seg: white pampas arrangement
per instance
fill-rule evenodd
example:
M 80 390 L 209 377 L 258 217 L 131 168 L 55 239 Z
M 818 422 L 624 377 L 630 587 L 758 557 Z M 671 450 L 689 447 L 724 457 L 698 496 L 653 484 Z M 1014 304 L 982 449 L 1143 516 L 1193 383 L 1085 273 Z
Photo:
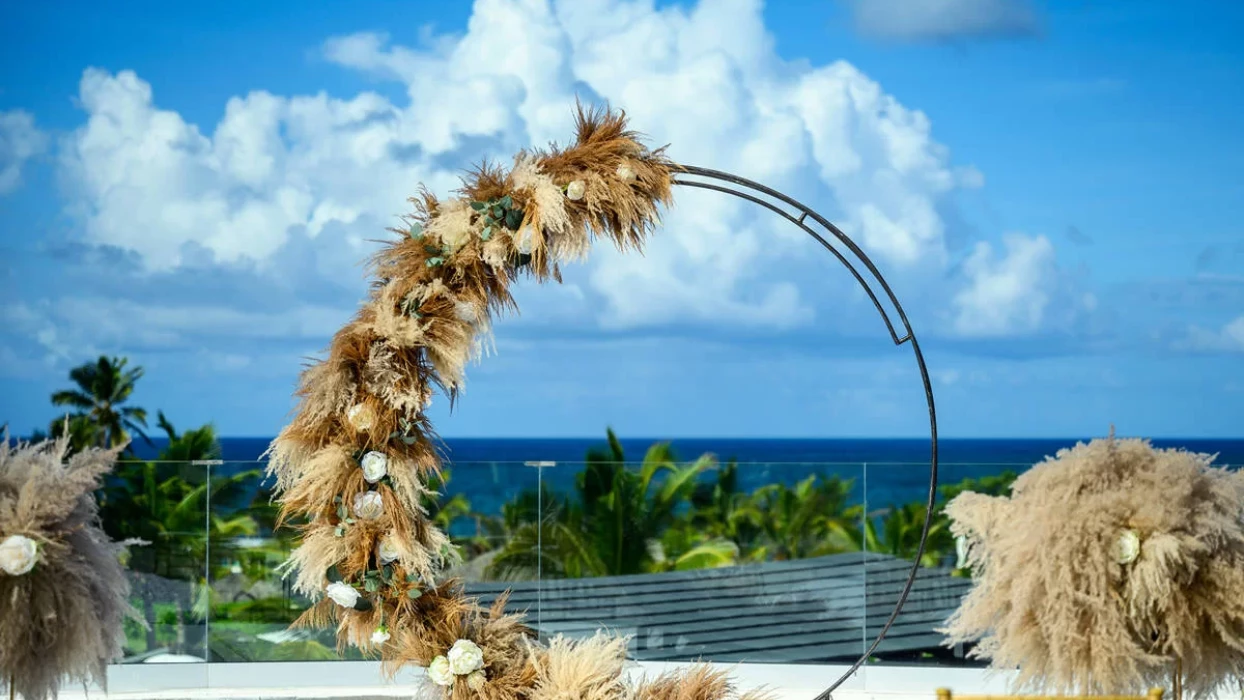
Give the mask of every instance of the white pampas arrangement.
M 128 603 L 129 587 L 119 557 L 123 544 L 114 543 L 101 531 L 94 493 L 103 477 L 114 465 L 118 451 L 93 449 L 66 458 L 68 439 L 29 444 L 11 443 L 6 434 L 0 442 L 0 686 L 29 700 L 56 698 L 62 679 L 105 685 L 105 665 L 121 656 L 124 618 L 139 616 Z
M 1175 674 L 1194 697 L 1213 697 L 1244 677 L 1244 473 L 1212 466 L 1212 456 L 1171 449 L 1155 449 L 1148 441 L 1110 437 L 1064 450 L 1017 478 L 1010 498 L 964 492 L 946 507 L 955 534 L 967 537 L 967 564 L 973 571 L 974 586 L 948 624 L 948 643 L 979 641 L 974 653 L 1001 670 L 1018 668 L 1017 691 L 1129 695 L 1156 686 L 1179 687 Z

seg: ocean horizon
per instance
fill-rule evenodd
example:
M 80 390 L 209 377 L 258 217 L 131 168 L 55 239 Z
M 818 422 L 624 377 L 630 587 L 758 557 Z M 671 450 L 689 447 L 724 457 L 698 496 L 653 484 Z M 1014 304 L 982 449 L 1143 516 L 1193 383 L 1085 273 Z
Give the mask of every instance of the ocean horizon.
M 852 498 L 872 509 L 926 500 L 929 486 L 930 440 L 926 438 L 841 438 L 807 439 L 676 438 L 668 440 L 680 460 L 689 461 L 709 452 L 722 463 L 737 461 L 740 490 L 749 492 L 768 483 L 794 484 L 813 474 L 852 480 Z M 469 499 L 475 512 L 493 515 L 520 493 L 543 486 L 562 492 L 571 491 L 588 449 L 607 447 L 603 438 L 444 438 L 442 451 L 449 480 L 446 497 L 461 493 Z M 939 440 L 939 485 L 1011 471 L 1020 472 L 1085 438 L 1032 438 L 998 439 L 948 438 Z M 1168 439 L 1153 439 L 1153 445 L 1219 455 L 1216 465 L 1237 467 L 1244 463 L 1244 439 Z M 221 438 L 223 474 L 263 468 L 259 460 L 272 438 Z M 627 461 L 639 464 L 648 448 L 660 439 L 620 438 Z M 152 439 L 152 445 L 137 441 L 134 452 L 141 459 L 154 459 L 167 440 Z M 533 462 L 547 463 L 539 469 L 528 465 Z

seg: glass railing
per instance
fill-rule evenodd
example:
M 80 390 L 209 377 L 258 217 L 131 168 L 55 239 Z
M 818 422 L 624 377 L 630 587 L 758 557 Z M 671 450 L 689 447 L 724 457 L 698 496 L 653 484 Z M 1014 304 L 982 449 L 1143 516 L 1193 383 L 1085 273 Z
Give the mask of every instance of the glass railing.
M 603 628 L 630 636 L 630 653 L 636 660 L 825 664 L 848 664 L 860 657 L 889 618 L 907 578 L 923 521 L 929 469 L 920 464 L 682 463 L 676 466 L 532 461 L 449 464 L 439 500 L 427 504 L 430 516 L 451 536 L 464 561 L 449 572 L 485 603 L 509 590 L 511 610 L 525 611 L 540 636 L 584 636 Z M 134 603 L 149 625 L 131 624 L 126 631 L 126 663 L 304 661 L 362 660 L 355 648 L 338 649 L 333 630 L 290 627 L 309 604 L 277 570 L 293 548 L 293 531 L 275 528 L 276 512 L 259 462 L 163 463 L 121 463 L 102 499 L 106 529 L 116 537 L 140 537 L 151 543 L 130 548 Z M 936 630 L 957 605 L 971 580 L 955 567 L 954 544 L 939 514 L 918 578 L 902 612 L 869 662 L 965 665 L 965 649 L 945 649 Z M 1021 468 L 1015 465 L 942 465 L 942 496 L 962 487 L 996 488 Z
M 588 636 L 603 628 L 630 637 L 630 656 L 640 662 L 710 661 L 733 664 L 799 664 L 841 669 L 866 652 L 895 608 L 916 554 L 927 501 L 928 465 L 892 463 L 581 463 L 526 461 L 447 464 L 439 498 L 426 504 L 430 517 L 451 536 L 463 559 L 450 573 L 486 604 L 508 590 L 511 610 L 524 612 L 539 636 Z M 134 606 L 147 624 L 127 623 L 123 675 L 142 669 L 141 690 L 228 685 L 242 666 L 256 662 L 332 662 L 364 659 L 356 648 L 338 649 L 333 630 L 290 627 L 309 605 L 277 571 L 293 548 L 294 532 L 275 527 L 276 509 L 260 462 L 121 462 L 99 498 L 106 531 L 115 538 L 143 538 L 127 555 Z M 903 666 L 977 667 L 963 647 L 947 647 L 939 630 L 971 585 L 969 572 L 956 569 L 955 545 L 940 507 L 962 489 L 1002 493 L 1027 465 L 942 463 L 934 527 L 907 602 L 864 668 Z

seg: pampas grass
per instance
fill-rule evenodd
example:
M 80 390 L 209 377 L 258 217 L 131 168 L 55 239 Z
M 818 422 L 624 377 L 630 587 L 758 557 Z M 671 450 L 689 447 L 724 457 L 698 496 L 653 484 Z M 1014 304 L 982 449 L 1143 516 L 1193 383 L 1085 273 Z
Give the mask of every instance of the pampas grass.
M 0 687 L 7 688 L 10 677 L 17 692 L 28 700 L 55 699 L 62 679 L 106 685 L 105 665 L 122 655 L 122 623 L 127 616 L 141 619 L 128 603 L 129 586 L 119 559 L 124 543 L 114 543 L 100 530 L 94 493 L 104 475 L 112 469 L 119 450 L 90 450 L 66 459 L 68 439 L 30 444 L 12 444 L 6 434 L 0 444 L 0 539 L 19 534 L 40 544 L 39 558 L 30 572 L 12 577 L 0 570 Z
M 544 653 L 533 654 L 536 682 L 529 696 L 530 700 L 622 700 L 628 696 L 629 689 L 622 674 L 626 660 L 627 639 L 599 633 L 585 640 L 573 640 L 560 636 L 553 638 Z
M 465 383 L 467 364 L 488 349 L 493 316 L 517 310 L 509 286 L 520 277 L 560 281 L 559 265 L 585 257 L 594 239 L 603 238 L 621 249 L 638 249 L 659 222 L 659 208 L 670 203 L 672 163 L 659 151 L 643 147 L 621 113 L 579 107 L 574 144 L 517 154 L 511 171 L 487 162 L 471 172 L 455 196 L 443 201 L 424 188 L 411 201 L 414 210 L 397 236 L 371 259 L 373 281 L 367 303 L 332 339 L 327 357 L 302 373 L 297 411 L 269 449 L 269 473 L 275 477 L 282 522 L 297 523 L 300 541 L 285 568 L 314 603 L 295 623 L 300 626 L 336 626 L 339 646 L 353 645 L 381 659 L 388 675 L 407 664 L 426 666 L 461 639 L 475 642 L 483 652 L 485 680 L 474 689 L 464 681 L 432 690 L 456 700 L 478 697 L 487 700 L 614 700 L 634 694 L 622 681 L 625 641 L 602 635 L 582 642 L 556 641 L 548 650 L 535 643 L 521 616 L 505 613 L 503 597 L 488 610 L 464 595 L 460 584 L 443 576 L 456 552 L 419 506 L 440 466 L 436 438 L 424 412 L 438 389 L 453 402 Z M 735 697 L 725 675 L 703 668 L 640 686 L 642 696 L 660 700 L 722 700 Z M 347 505 L 365 491 L 375 491 L 385 504 L 382 516 L 366 521 L 352 517 Z M 358 460 L 367 451 L 384 452 L 389 472 L 379 484 L 365 481 Z M 355 589 L 361 600 L 348 608 L 323 596 L 330 581 Z M 397 561 L 382 561 L 377 549 L 385 539 L 396 543 Z M 383 625 L 389 636 L 383 643 L 371 643 L 371 634 Z
M 1214 468 L 1210 456 L 1153 447 L 1146 441 L 1111 437 L 1062 451 L 1018 478 L 1008 499 L 964 492 L 947 506 L 954 534 L 967 536 L 974 586 L 947 625 L 948 644 L 980 640 L 974 652 L 1001 669 L 1019 668 L 1018 689 L 1044 692 L 1108 694 L 1134 693 L 1169 682 L 1177 659 L 1182 662 L 1188 693 L 1207 698 L 1244 674 L 1244 473 Z M 1125 529 L 1138 534 L 1141 544 L 1138 558 L 1125 565 L 1111 551 Z

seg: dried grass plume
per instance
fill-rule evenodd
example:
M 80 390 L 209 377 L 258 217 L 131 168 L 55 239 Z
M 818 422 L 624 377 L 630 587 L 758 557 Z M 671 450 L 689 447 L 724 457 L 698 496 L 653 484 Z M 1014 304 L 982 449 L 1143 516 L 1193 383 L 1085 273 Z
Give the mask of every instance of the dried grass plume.
M 575 140 L 568 146 L 518 153 L 510 170 L 486 162 L 471 173 L 455 196 L 443 201 L 425 189 L 411 200 L 414 211 L 372 260 L 372 294 L 354 318 L 332 338 L 327 358 L 303 372 L 296 414 L 270 447 L 269 472 L 275 476 L 283 521 L 299 529 L 299 543 L 287 565 L 298 589 L 316 601 L 295 624 L 336 627 L 339 645 L 354 645 L 381 659 L 388 673 L 408 664 L 429 667 L 429 691 L 452 700 L 622 700 L 634 694 L 624 683 L 625 641 L 601 635 L 581 642 L 556 641 L 547 649 L 535 643 L 521 616 L 505 613 L 504 597 L 486 611 L 443 572 L 454 559 L 453 547 L 420 505 L 440 467 L 436 438 L 425 412 L 437 390 L 454 401 L 465 383 L 467 364 L 487 350 L 492 317 L 516 309 L 509 287 L 521 277 L 560 281 L 560 265 L 584 258 L 595 240 L 603 238 L 620 249 L 638 249 L 659 223 L 659 208 L 669 204 L 674 166 L 662 152 L 642 145 L 619 111 L 578 108 Z M 702 668 L 640 686 L 641 696 L 674 700 L 729 700 L 735 696 L 724 674 Z M 449 653 L 460 646 L 479 649 L 479 659 Z
M 62 679 L 105 684 L 105 666 L 122 655 L 123 621 L 128 616 L 140 619 L 128 602 L 129 586 L 119 559 L 122 545 L 110 541 L 100 528 L 94 492 L 114 464 L 118 452 L 93 449 L 66 459 L 67 439 L 32 444 L 13 444 L 5 434 L 0 442 L 0 540 L 34 542 L 38 552 L 31 569 L 17 576 L 0 569 L 0 687 L 6 688 L 11 677 L 17 693 L 28 700 L 55 699 Z M 23 560 L 10 552 L 7 564 Z
M 948 643 L 980 641 L 973 654 L 988 658 L 997 669 L 1018 669 L 1017 690 L 1103 694 L 1134 693 L 1170 684 L 1176 659 L 1182 660 L 1186 690 L 1195 697 L 1208 697 L 1244 676 L 1244 473 L 1212 467 L 1212 457 L 1173 449 L 1155 449 L 1148 441 L 1111 437 L 1061 451 L 1016 479 L 1010 498 L 963 493 L 947 506 L 954 534 L 967 536 L 975 585 L 947 625 Z

